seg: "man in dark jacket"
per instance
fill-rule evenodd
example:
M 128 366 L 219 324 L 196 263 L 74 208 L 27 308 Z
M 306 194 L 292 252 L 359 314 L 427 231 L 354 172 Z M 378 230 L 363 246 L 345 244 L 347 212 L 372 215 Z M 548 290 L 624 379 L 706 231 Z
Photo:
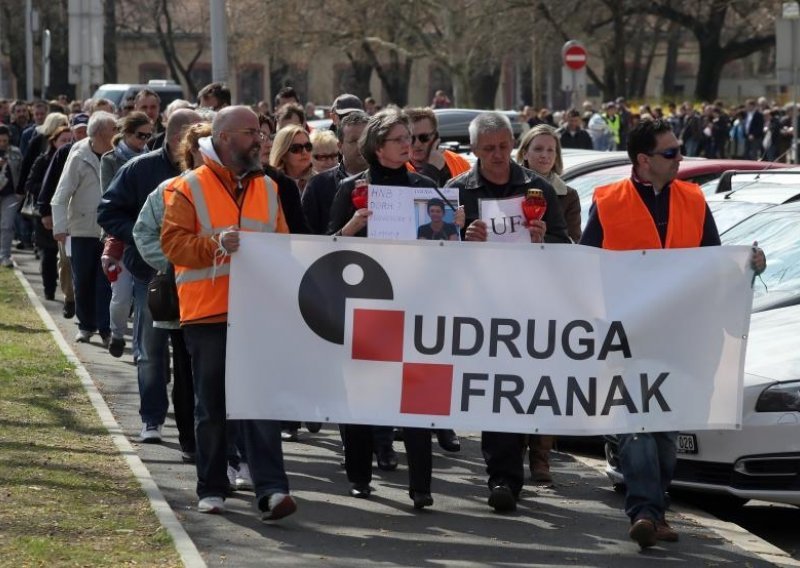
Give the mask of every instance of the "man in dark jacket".
M 302 196 L 302 209 L 312 234 L 326 234 L 329 222 L 330 209 L 339 184 L 343 179 L 357 174 L 367 169 L 367 164 L 358 151 L 358 141 L 365 126 L 369 120 L 369 116 L 365 112 L 358 110 L 353 110 L 341 119 L 340 126 L 337 133 L 342 160 L 338 167 L 319 173 L 310 179 Z
M 566 114 L 566 124 L 557 130 L 559 136 L 562 148 L 573 148 L 590 150 L 594 149 L 591 137 L 587 131 L 582 128 L 583 122 L 580 112 L 576 109 L 569 109 Z
M 565 220 L 552 186 L 533 172 L 513 162 L 510 157 L 514 142 L 511 123 L 505 115 L 495 112 L 487 112 L 476 117 L 469 126 L 470 139 L 473 153 L 479 158 L 473 169 L 449 181 L 446 187 L 457 187 L 459 191 L 459 202 L 464 206 L 466 219 L 465 241 L 486 241 L 489 236 L 489 229 L 481 214 L 481 204 L 491 200 L 503 200 L 518 196 L 524 197 L 528 189 L 534 188 L 541 189 L 548 204 L 543 220 L 531 221 L 526 229 L 530 234 L 530 242 L 570 243 Z M 490 494 L 488 502 L 496 511 L 502 513 L 514 511 L 524 482 L 524 469 L 523 460 L 526 438 L 524 434 L 497 432 L 483 432 L 481 444 L 484 457 L 486 461 Z
M 131 160 L 121 167 L 110 183 L 98 208 L 98 222 L 107 233 L 120 239 L 126 244 L 123 259 L 124 267 L 134 276 L 134 295 L 137 359 L 137 371 L 140 395 L 140 413 L 143 425 L 139 441 L 150 443 L 161 443 L 161 431 L 168 409 L 166 381 L 168 330 L 153 328 L 153 320 L 147 305 L 147 287 L 154 274 L 153 268 L 142 259 L 133 240 L 132 230 L 147 196 L 162 182 L 180 174 L 178 163 L 178 150 L 183 131 L 187 126 L 201 121 L 200 115 L 192 110 L 183 109 L 173 112 L 167 123 L 165 146 Z

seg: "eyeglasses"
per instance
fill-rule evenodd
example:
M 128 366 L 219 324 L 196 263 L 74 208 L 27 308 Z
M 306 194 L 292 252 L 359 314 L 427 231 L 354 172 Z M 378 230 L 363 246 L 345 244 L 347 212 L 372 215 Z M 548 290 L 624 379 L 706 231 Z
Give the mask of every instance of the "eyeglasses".
M 407 144 L 411 143 L 412 139 L 412 136 L 408 135 L 403 135 L 405 136 L 400 136 L 393 138 L 387 138 L 383 141 L 386 142 L 392 142 L 402 144 Z
M 295 154 L 299 154 L 305 151 L 309 153 L 312 151 L 313 147 L 312 143 L 308 142 L 304 144 L 298 144 L 300 143 L 289 145 L 288 152 Z
M 261 131 L 257 129 L 251 129 L 235 129 L 227 130 L 227 132 L 240 133 L 246 134 L 252 137 L 257 137 L 262 140 L 266 139 L 266 135 Z
M 418 139 L 421 143 L 425 144 L 437 138 L 439 134 L 435 131 L 430 133 L 424 133 L 417 135 L 411 135 L 411 143 L 414 144 Z
M 674 147 L 668 149 L 661 152 L 655 152 L 647 154 L 653 156 L 660 156 L 668 160 L 674 160 L 680 153 L 680 147 Z
M 329 160 L 333 160 L 338 158 L 338 153 L 331 153 L 329 154 L 313 154 L 312 156 L 315 160 L 320 161 Z
M 152 133 L 148 132 L 138 132 L 134 133 L 136 138 L 143 141 L 146 141 L 152 138 Z

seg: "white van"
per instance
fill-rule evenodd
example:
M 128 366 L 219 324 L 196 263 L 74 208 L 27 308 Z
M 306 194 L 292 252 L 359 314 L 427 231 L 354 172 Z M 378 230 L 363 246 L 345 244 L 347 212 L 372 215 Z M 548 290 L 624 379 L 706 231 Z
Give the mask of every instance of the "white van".
M 111 100 L 116 106 L 119 109 L 124 101 L 130 97 L 134 97 L 140 90 L 147 88 L 157 93 L 160 98 L 160 110 L 163 112 L 168 104 L 177 99 L 186 98 L 182 87 L 173 81 L 167 80 L 151 80 L 146 84 L 105 84 L 100 86 L 94 93 L 92 99 L 105 98 Z

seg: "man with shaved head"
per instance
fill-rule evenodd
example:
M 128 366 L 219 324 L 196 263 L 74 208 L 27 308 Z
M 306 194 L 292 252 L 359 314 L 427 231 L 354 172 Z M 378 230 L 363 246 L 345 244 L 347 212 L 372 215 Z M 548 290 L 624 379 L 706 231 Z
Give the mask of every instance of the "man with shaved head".
M 111 181 L 98 208 L 98 222 L 108 234 L 122 241 L 125 245 L 122 259 L 104 257 L 104 271 L 111 262 L 131 272 L 134 279 L 135 341 L 134 352 L 138 352 L 137 369 L 142 425 L 139 440 L 146 443 L 160 443 L 162 429 L 168 410 L 167 382 L 168 330 L 153 327 L 153 319 L 147 304 L 147 287 L 155 273 L 154 269 L 143 260 L 136 247 L 132 232 L 135 223 L 148 195 L 162 182 L 180 174 L 179 149 L 181 138 L 186 127 L 201 120 L 199 114 L 191 110 L 181 109 L 172 114 L 166 125 L 166 142 L 163 147 L 132 159 L 123 165 Z M 176 420 L 183 452 L 194 452 L 193 418 L 176 411 Z M 185 378 L 176 376 L 176 383 Z
M 167 202 L 162 231 L 162 250 L 175 267 L 180 309 L 180 318 L 192 364 L 196 402 L 195 415 L 198 512 L 219 514 L 225 512 L 225 498 L 229 493 L 225 391 L 225 367 L 230 257 L 239 249 L 239 231 L 288 233 L 289 229 L 276 183 L 262 172 L 259 157 L 263 137 L 257 115 L 246 106 L 234 106 L 221 109 L 213 120 L 211 137 L 198 140 L 204 164 L 172 182 L 173 197 Z M 262 520 L 276 520 L 296 512 L 296 503 L 289 493 L 289 486 L 284 467 L 279 422 L 264 420 L 241 420 L 239 425 L 255 492 L 257 505 Z

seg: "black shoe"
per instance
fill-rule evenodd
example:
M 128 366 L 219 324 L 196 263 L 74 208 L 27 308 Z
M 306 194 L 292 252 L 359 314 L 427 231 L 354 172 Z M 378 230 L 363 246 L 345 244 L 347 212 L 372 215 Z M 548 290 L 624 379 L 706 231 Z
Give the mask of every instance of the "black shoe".
M 307 430 L 311 433 L 318 433 L 321 429 L 322 424 L 319 422 L 307 422 L 305 423 Z
M 433 505 L 433 499 L 430 493 L 421 493 L 417 492 L 412 495 L 413 505 L 414 509 L 420 510 L 426 507 Z
M 113 357 L 118 358 L 122 356 L 124 352 L 125 346 L 125 340 L 122 338 L 116 338 L 112 337 L 110 343 L 108 347 L 109 352 Z
M 379 469 L 385 471 L 394 471 L 398 466 L 398 460 L 396 452 L 391 447 L 377 452 L 377 464 Z
M 112 338 L 110 332 L 101 332 L 99 334 L 102 346 L 107 349 L 109 349 Z
M 459 452 L 461 448 L 459 438 L 453 430 L 437 430 L 436 434 L 439 446 L 447 452 Z
M 196 463 L 196 451 L 181 450 L 181 458 L 183 463 Z
M 369 484 L 356 483 L 352 485 L 351 489 L 349 491 L 350 496 L 357 498 L 366 499 L 370 498 L 371 494 L 374 490 Z
M 44 295 L 46 300 L 53 301 L 55 298 L 55 292 L 53 291 L 45 291 Z
M 516 498 L 510 488 L 505 485 L 497 485 L 491 489 L 488 503 L 497 513 L 506 513 L 516 511 Z
M 64 304 L 62 312 L 64 319 L 71 319 L 75 314 L 75 305 L 74 301 L 71 302 L 67 300 Z

